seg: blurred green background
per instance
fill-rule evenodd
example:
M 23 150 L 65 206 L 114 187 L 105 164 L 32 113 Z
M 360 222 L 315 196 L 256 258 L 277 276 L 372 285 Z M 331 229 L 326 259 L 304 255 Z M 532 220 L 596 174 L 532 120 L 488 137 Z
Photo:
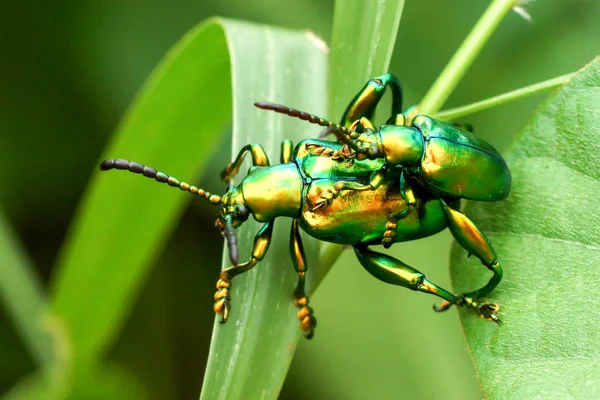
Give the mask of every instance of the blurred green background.
M 312 31 L 329 40 L 334 1 L 287 0 L 275 2 L 252 0 L 159 1 L 155 0 L 86 2 L 72 1 L 45 2 L 39 1 L 3 2 L 0 19 L 0 205 L 46 285 L 51 277 L 53 264 L 78 203 L 105 144 L 140 85 L 169 48 L 189 29 L 208 17 L 216 15 Z M 320 325 L 313 341 L 301 341 L 281 397 L 285 399 L 355 399 L 376 398 L 447 399 L 477 399 L 483 397 L 477 383 L 455 309 L 439 316 L 430 310 L 435 299 L 384 284 L 370 277 L 349 253 L 343 255 L 312 299 Z M 200 389 L 213 321 L 212 297 L 222 255 L 213 250 L 223 244 L 213 228 L 213 210 L 199 203 L 191 205 L 146 282 L 123 331 L 109 357 L 136 378 L 150 399 L 196 399 Z M 600 52 L 600 3 L 593 0 L 539 0 L 526 6 L 534 21 L 529 23 L 513 12 L 503 22 L 446 106 L 464 104 L 579 69 Z M 489 2 L 470 0 L 406 0 L 391 69 L 403 82 L 407 104 L 418 102 Z M 526 122 L 543 94 L 470 117 L 476 132 L 503 150 Z M 447 232 L 431 238 L 394 246 L 392 253 L 423 271 L 436 282 L 449 288 L 448 258 L 451 239 Z M 0 306 L 0 394 L 34 370 L 34 363 L 17 335 L 4 309 Z M 203 187 L 220 188 L 216 178 L 222 166 L 216 162 L 199 182 Z M 204 258 L 214 269 L 199 269 L 197 259 Z M 228 159 L 228 149 L 224 142 L 218 161 Z

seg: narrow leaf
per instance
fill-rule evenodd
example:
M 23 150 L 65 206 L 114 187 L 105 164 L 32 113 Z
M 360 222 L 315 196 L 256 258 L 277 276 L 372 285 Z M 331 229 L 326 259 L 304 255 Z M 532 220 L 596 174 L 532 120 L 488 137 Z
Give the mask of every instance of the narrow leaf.
M 330 75 L 330 105 L 329 109 L 331 117 L 339 118 L 349 102 L 368 79 L 389 72 L 388 69 L 395 43 L 400 20 L 405 0 L 362 1 L 354 0 L 337 0 L 335 4 L 331 50 Z
M 289 253 L 290 218 L 279 218 L 275 224 L 273 238 L 266 257 L 252 270 L 233 279 L 231 295 L 232 310 L 227 324 L 221 325 L 216 318 L 209 359 L 201 399 L 273 399 L 277 398 L 301 332 L 292 295 L 297 279 Z M 317 136 L 319 129 L 300 121 L 271 112 L 261 111 L 252 106 L 255 101 L 276 102 L 324 116 L 327 99 L 326 94 L 327 56 L 323 42 L 310 33 L 298 32 L 226 21 L 222 26 L 230 50 L 232 79 L 234 86 L 234 109 L 232 154 L 234 158 L 243 146 L 250 143 L 260 143 L 264 148 L 272 164 L 280 163 L 280 142 L 286 138 L 298 143 L 302 138 Z M 250 256 L 254 237 L 260 226 L 252 218 L 236 231 L 240 247 L 241 262 Z M 303 235 L 305 249 L 308 255 L 308 277 L 316 264 L 316 241 Z M 229 258 L 224 255 L 223 268 L 230 267 Z M 242 168 L 236 183 L 242 179 L 246 169 Z
M 95 170 L 57 265 L 58 273 L 53 283 L 53 308 L 69 333 L 75 358 L 86 360 L 94 359 L 105 350 L 118 332 L 150 267 L 162 250 L 166 240 L 183 211 L 183 205 L 194 197 L 133 174 L 120 171 L 102 172 Z M 192 182 L 205 167 L 229 119 L 231 107 L 231 86 L 228 67 L 229 57 L 219 22 L 209 22 L 198 26 L 185 36 L 167 55 L 145 84 L 104 153 L 102 158 L 126 158 L 158 169 Z
M 600 206 L 600 113 L 600 62 L 597 58 L 543 104 L 506 155 L 513 177 L 513 189 L 507 201 L 486 204 L 471 202 L 465 211 L 486 234 L 495 248 L 505 272 L 504 279 L 489 300 L 500 303 L 503 326 L 497 327 L 464 310 L 461 315 L 468 341 L 483 389 L 491 399 L 562 398 L 597 398 L 600 394 L 600 309 L 598 305 L 598 293 L 600 289 L 600 217 L 598 213 Z M 465 251 L 455 246 L 452 253 L 452 274 L 456 289 L 463 291 L 481 286 L 489 277 L 490 273 L 475 260 L 467 259 Z
M 2 257 L 0 269 L 0 298 L 8 314 L 11 318 L 24 342 L 34 359 L 41 365 L 50 362 L 52 355 L 51 342 L 48 336 L 43 330 L 43 317 L 47 307 L 45 295 L 43 291 L 42 284 L 24 250 L 13 233 L 4 216 L 0 212 L 0 253 Z

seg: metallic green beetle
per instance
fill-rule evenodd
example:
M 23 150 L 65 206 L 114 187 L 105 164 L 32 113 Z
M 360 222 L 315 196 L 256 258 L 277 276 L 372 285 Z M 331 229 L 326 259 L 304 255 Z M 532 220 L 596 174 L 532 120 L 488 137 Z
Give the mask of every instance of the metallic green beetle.
M 258 107 L 277 111 L 327 127 L 329 132 L 335 133 L 341 143 L 315 139 L 304 140 L 295 147 L 287 139 L 282 143 L 281 164 L 271 166 L 263 148 L 255 143 L 244 147 L 233 162 L 228 165 L 221 175 L 222 181 L 229 181 L 239 170 L 246 155 L 250 152 L 254 165 L 238 186 L 231 186 L 223 196 L 215 195 L 148 167 L 121 159 L 103 161 L 101 170 L 122 169 L 146 176 L 201 196 L 221 208 L 215 224 L 226 239 L 233 266 L 221 271 L 215 296 L 214 311 L 222 315 L 221 323 L 227 321 L 230 309 L 231 278 L 250 269 L 263 259 L 269 247 L 275 219 L 279 217 L 293 217 L 290 239 L 290 252 L 298 278 L 294 296 L 302 329 L 308 338 L 312 337 L 316 321 L 304 290 L 307 266 L 299 231 L 299 227 L 317 239 L 345 245 L 352 245 L 359 260 L 369 273 L 385 282 L 436 295 L 443 299 L 442 306 L 433 308 L 441 312 L 453 305 L 469 307 L 481 316 L 499 323 L 497 315 L 498 306 L 481 300 L 500 283 L 502 271 L 495 254 L 486 238 L 468 218 L 459 211 L 460 198 L 484 192 L 484 187 L 477 191 L 466 185 L 457 193 L 443 192 L 452 186 L 447 180 L 464 181 L 450 173 L 445 180 L 443 175 L 429 181 L 418 175 L 417 159 L 404 158 L 406 166 L 385 157 L 384 145 L 374 147 L 373 143 L 387 143 L 387 127 L 382 127 L 377 134 L 368 121 L 387 86 L 392 84 L 394 121 L 404 121 L 400 108 L 400 86 L 392 75 L 385 75 L 369 82 L 350 104 L 339 125 L 301 111 L 267 103 L 256 103 Z M 367 246 L 407 241 L 432 235 L 447 227 L 469 253 L 476 255 L 494 274 L 488 284 L 473 292 L 455 295 L 431 282 L 419 271 L 390 256 L 370 250 Z M 247 262 L 239 263 L 235 231 L 251 215 L 264 224 L 255 237 L 252 255 Z M 434 121 L 438 130 L 445 128 L 456 136 L 457 128 L 433 120 L 416 117 L 417 121 Z M 409 129 L 412 136 L 419 138 L 415 132 L 421 124 L 413 127 L 397 126 L 400 136 Z M 471 148 L 473 141 L 466 145 L 453 141 L 458 155 L 466 153 L 461 147 Z M 390 154 L 403 154 L 401 149 L 387 147 Z M 470 171 L 456 159 L 457 171 Z M 486 143 L 479 146 L 489 152 L 494 149 Z M 464 137 L 475 138 L 465 132 L 459 131 Z M 491 191 L 499 184 L 490 181 Z M 499 199 L 498 194 L 482 200 Z M 493 150 L 494 158 L 503 159 Z M 511 182 L 509 174 L 506 192 Z

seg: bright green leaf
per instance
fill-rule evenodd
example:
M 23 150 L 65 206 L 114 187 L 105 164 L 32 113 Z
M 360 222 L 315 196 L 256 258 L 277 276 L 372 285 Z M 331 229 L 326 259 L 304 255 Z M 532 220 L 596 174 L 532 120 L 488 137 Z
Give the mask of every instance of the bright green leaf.
M 93 359 L 104 351 L 114 338 L 128 313 L 146 274 L 160 252 L 191 196 L 144 178 L 120 171 L 95 172 L 72 227 L 58 263 L 58 272 L 53 283 L 54 310 L 63 323 L 72 341 L 73 352 L 78 359 Z M 175 176 L 191 181 L 204 169 L 223 132 L 231 113 L 231 85 L 228 66 L 229 58 L 220 23 L 210 22 L 199 26 L 184 37 L 168 54 L 149 79 L 125 117 L 102 158 L 126 158 L 164 171 Z
M 275 224 L 273 239 L 266 257 L 252 270 L 232 280 L 232 308 L 228 324 L 222 325 L 215 321 L 213 339 L 202 394 L 202 399 L 272 399 L 277 398 L 299 338 L 300 330 L 292 295 L 297 279 L 289 253 L 289 239 L 290 219 L 279 218 Z M 270 112 L 258 110 L 252 106 L 255 101 L 271 101 L 323 115 L 326 108 L 327 49 L 323 42 L 312 34 L 224 21 L 222 28 L 231 56 L 231 69 L 234 92 L 233 142 L 232 146 L 233 158 L 247 143 L 259 143 L 264 147 L 272 164 L 280 162 L 280 144 L 283 139 L 292 139 L 296 145 L 303 138 L 317 136 L 319 129 L 304 122 Z M 260 226 L 251 219 L 236 231 L 242 260 L 250 256 L 253 239 Z M 316 267 L 316 242 L 303 235 L 310 280 L 311 269 Z M 224 256 L 223 269 L 230 266 L 229 258 Z M 235 179 L 238 183 L 243 173 Z
M 19 333 L 34 359 L 40 364 L 49 362 L 52 356 L 52 352 L 50 339 L 43 330 L 43 317 L 47 307 L 46 300 L 39 277 L 35 273 L 34 269 L 3 215 L 0 212 L 0 252 L 2 259 L 0 269 L 0 298 L 8 314 L 12 319 Z
M 330 114 L 337 119 L 341 116 L 348 103 L 365 83 L 369 79 L 387 72 L 393 51 L 404 3 L 404 0 L 362 1 L 358 0 L 337 0 L 335 4 L 331 51 L 330 74 Z
M 600 310 L 598 306 L 600 249 L 600 161 L 600 65 L 600 60 L 596 59 L 542 105 L 506 156 L 513 175 L 513 189 L 507 201 L 492 203 L 471 202 L 465 211 L 486 234 L 495 248 L 505 272 L 503 281 L 488 300 L 500 303 L 503 325 L 499 327 L 478 318 L 471 312 L 464 309 L 461 315 L 468 341 L 483 389 L 491 399 L 566 398 L 599 398 L 600 387 Z M 491 274 L 472 257 L 468 259 L 465 251 L 455 245 L 452 255 L 452 273 L 456 290 L 464 291 L 481 286 Z

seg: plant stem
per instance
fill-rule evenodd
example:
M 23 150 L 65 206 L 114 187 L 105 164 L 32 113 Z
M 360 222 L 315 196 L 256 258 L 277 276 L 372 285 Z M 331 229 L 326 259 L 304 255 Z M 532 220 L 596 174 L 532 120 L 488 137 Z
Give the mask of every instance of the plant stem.
M 447 99 L 476 57 L 483 46 L 487 41 L 505 15 L 519 2 L 516 0 L 494 0 L 479 20 L 427 93 L 417 108 L 419 113 L 427 114 L 431 114 L 439 110 L 443 104 Z
M 432 117 L 442 120 L 450 120 L 481 111 L 490 108 L 549 89 L 551 89 L 561 85 L 568 81 L 574 74 L 570 73 L 551 79 L 528 86 L 471 104 L 442 111 L 438 113 L 434 113 Z

